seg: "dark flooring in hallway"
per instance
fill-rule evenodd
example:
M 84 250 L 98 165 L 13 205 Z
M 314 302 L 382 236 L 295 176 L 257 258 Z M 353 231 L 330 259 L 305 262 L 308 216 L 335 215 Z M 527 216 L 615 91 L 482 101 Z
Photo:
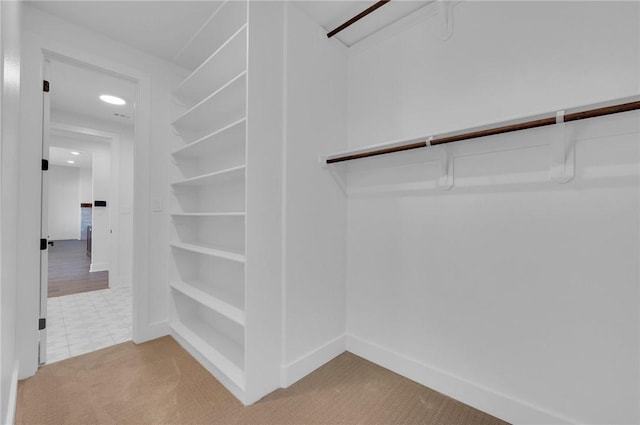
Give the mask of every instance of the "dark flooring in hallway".
M 108 287 L 108 271 L 104 271 L 89 273 L 90 258 L 87 254 L 87 240 L 60 240 L 54 242 L 54 246 L 48 246 L 49 255 L 48 278 L 48 297 L 55 297 L 109 288 Z

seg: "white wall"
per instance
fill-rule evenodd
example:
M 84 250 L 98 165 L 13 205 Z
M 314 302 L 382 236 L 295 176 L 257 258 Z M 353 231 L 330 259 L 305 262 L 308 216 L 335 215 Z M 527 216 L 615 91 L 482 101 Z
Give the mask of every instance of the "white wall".
M 347 348 L 437 390 L 514 423 L 639 423 L 639 273 L 638 112 L 581 122 L 570 126 L 570 137 L 576 141 L 576 178 L 565 186 L 548 181 L 548 143 L 557 142 L 557 129 L 541 129 L 460 143 L 455 146 L 454 188 L 447 192 L 436 189 L 439 168 L 430 152 L 414 152 L 358 161 L 349 166 L 350 185 L 371 183 L 374 193 L 349 198 L 348 206 Z M 391 37 L 352 48 L 349 64 L 349 145 L 353 147 L 459 129 L 512 117 L 638 94 L 639 56 L 638 2 L 462 2 L 455 7 L 454 36 L 444 43 L 435 36 L 439 21 L 432 17 Z M 423 190 L 395 191 L 394 186 L 377 193 L 375 187 L 393 180 L 421 184 Z
M 92 188 L 92 168 L 81 167 L 79 170 L 80 196 L 80 203 L 93 203 Z
M 130 283 L 132 278 L 133 240 L 133 216 L 132 212 L 133 198 L 133 157 L 134 129 L 128 125 L 119 125 L 111 121 L 93 119 L 89 117 L 75 116 L 58 111 L 52 114 L 52 120 L 61 124 L 115 134 L 118 139 L 116 144 L 112 144 L 110 151 L 109 189 L 109 196 L 110 202 L 108 206 L 110 228 L 109 238 L 113 238 L 110 243 L 111 249 L 109 254 L 110 284 L 125 283 Z M 92 198 L 91 185 L 87 203 L 100 198 Z M 90 179 L 93 171 L 89 170 Z M 82 150 L 81 146 L 75 147 Z
M 19 113 L 20 89 L 20 24 L 21 4 L 17 2 L 0 2 L 0 165 L 0 323 L 0 420 L 4 424 L 13 424 L 14 420 L 17 391 L 17 372 L 18 366 L 16 354 L 16 315 L 17 261 L 16 250 L 18 214 L 17 204 L 18 194 Z
M 39 254 L 35 226 L 39 212 L 39 172 L 34 164 L 39 164 L 40 158 L 38 144 L 41 127 L 39 114 L 33 112 L 41 109 L 41 49 L 44 48 L 131 76 L 138 81 L 138 98 L 136 115 L 142 125 L 136 128 L 134 190 L 136 207 L 131 211 L 136 225 L 132 227 L 136 248 L 134 252 L 134 301 L 136 308 L 134 319 L 134 340 L 140 342 L 167 333 L 168 295 L 166 269 L 154 265 L 168 263 L 167 225 L 166 211 L 150 211 L 151 200 L 166 204 L 168 182 L 166 176 L 168 105 L 169 91 L 178 83 L 177 71 L 172 65 L 120 43 L 115 42 L 86 29 L 74 25 L 26 6 L 23 23 L 23 80 L 28 82 L 22 92 L 22 122 L 23 142 L 21 146 L 19 207 L 22 212 L 19 228 L 22 236 L 19 242 L 19 278 L 22 283 L 18 293 L 18 303 L 21 307 L 18 334 L 18 355 L 21 361 L 20 376 L 27 377 L 35 373 L 37 366 L 37 328 L 29 325 L 37 320 L 38 298 L 38 269 L 33 267 Z
M 50 240 L 57 240 L 80 239 L 80 176 L 78 167 L 71 167 L 55 165 L 51 164 L 49 170 L 49 196 L 48 227 Z
M 294 5 L 288 5 L 286 37 L 286 137 L 284 174 L 285 188 L 285 205 L 283 223 L 285 230 L 285 288 L 284 319 L 283 385 L 288 386 L 344 350 L 346 270 L 346 198 L 329 174 L 317 164 L 321 154 L 346 149 L 346 99 L 347 49 L 336 40 L 327 40 L 323 30 Z

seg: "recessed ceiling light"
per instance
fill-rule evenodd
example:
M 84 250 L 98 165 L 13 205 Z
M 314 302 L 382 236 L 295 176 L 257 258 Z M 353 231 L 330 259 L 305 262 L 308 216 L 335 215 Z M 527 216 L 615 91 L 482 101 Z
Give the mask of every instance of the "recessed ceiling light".
M 123 99 L 115 96 L 109 95 L 100 95 L 99 98 L 104 102 L 115 105 L 125 105 L 126 103 L 127 102 Z
M 76 151 L 71 151 L 70 153 L 73 155 L 80 155 L 80 153 Z
M 74 164 L 76 162 L 72 160 L 67 160 L 67 163 L 72 164 Z

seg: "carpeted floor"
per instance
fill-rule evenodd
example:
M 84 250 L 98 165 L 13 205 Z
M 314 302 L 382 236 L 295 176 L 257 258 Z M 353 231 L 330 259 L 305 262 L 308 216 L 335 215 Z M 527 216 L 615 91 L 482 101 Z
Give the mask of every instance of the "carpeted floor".
M 62 425 L 107 424 L 221 424 L 279 425 L 326 424 L 434 424 L 443 425 L 500 424 L 504 422 L 420 385 L 352 354 L 344 353 L 289 388 L 276 391 L 250 407 L 244 407 L 169 336 L 142 344 L 125 343 L 43 367 L 34 377 L 20 382 L 16 424 Z

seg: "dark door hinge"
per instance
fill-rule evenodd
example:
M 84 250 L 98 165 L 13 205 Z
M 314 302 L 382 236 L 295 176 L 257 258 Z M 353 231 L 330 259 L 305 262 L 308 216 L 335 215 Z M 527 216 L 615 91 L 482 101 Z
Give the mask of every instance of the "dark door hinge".
M 46 250 L 47 248 L 47 239 L 40 239 L 40 250 Z
M 45 80 L 43 80 L 43 91 L 45 92 L 49 92 L 50 90 L 50 85 L 49 81 Z
M 42 171 L 47 171 L 49 168 L 49 161 L 46 159 L 42 159 L 41 163 L 41 167 Z
M 38 330 L 42 330 L 46 328 L 46 318 L 40 318 L 38 324 Z

